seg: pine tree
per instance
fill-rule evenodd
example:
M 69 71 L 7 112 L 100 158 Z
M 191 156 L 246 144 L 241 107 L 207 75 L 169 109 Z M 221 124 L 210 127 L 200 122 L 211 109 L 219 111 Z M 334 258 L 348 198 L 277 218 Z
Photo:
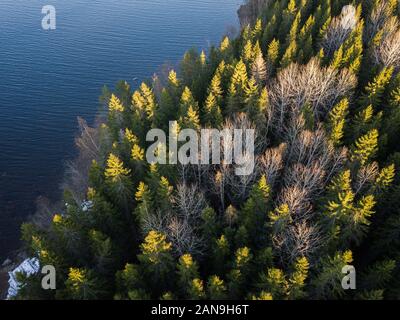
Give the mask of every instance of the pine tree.
M 107 161 L 107 167 L 105 171 L 105 177 L 110 181 L 115 183 L 116 182 L 120 182 L 123 178 L 128 176 L 130 174 L 130 170 L 125 168 L 122 162 L 118 157 L 111 153 Z
M 187 116 L 188 116 L 189 110 L 191 110 L 191 112 L 196 112 L 196 114 L 199 110 L 198 104 L 195 100 L 190 89 L 187 87 L 185 87 L 182 94 L 180 102 L 179 110 L 180 120 L 181 118 L 181 123 L 183 123 L 183 118 Z
M 353 214 L 354 206 L 354 200 L 355 196 L 351 186 L 351 174 L 350 170 L 346 170 L 333 179 L 330 185 L 329 185 L 325 203 L 325 214 L 328 219 L 327 223 L 324 223 L 329 230 L 331 239 L 336 240 L 342 236 L 340 233 L 343 221 L 348 222 Z
M 382 132 L 386 133 L 387 139 L 387 146 L 386 146 L 388 150 L 394 150 L 398 151 L 397 145 L 398 146 L 397 140 L 400 133 L 400 85 L 397 85 L 391 92 L 389 99 L 389 104 L 387 108 L 385 108 L 383 118 L 383 125 Z
M 378 130 L 372 129 L 371 131 L 357 139 L 353 147 L 352 152 L 352 161 L 359 161 L 362 166 L 375 155 L 377 151 L 378 147 Z
M 277 64 L 279 56 L 280 46 L 279 40 L 273 39 L 269 45 L 268 46 L 266 64 L 267 62 L 267 67 L 269 71 L 269 75 L 273 75 L 275 71 Z
M 246 96 L 245 90 L 248 80 L 246 66 L 241 59 L 236 65 L 234 72 L 231 79 L 228 98 L 227 113 L 230 114 L 241 111 L 245 102 Z
M 305 286 L 305 282 L 308 276 L 309 264 L 308 260 L 304 257 L 299 257 L 294 266 L 294 271 L 290 276 L 288 280 L 288 284 L 289 288 L 288 293 L 288 299 L 291 300 L 302 299 L 306 297 Z
M 192 282 L 199 277 L 198 266 L 196 262 L 195 262 L 190 254 L 186 254 L 179 257 L 179 262 L 177 267 L 178 283 L 180 290 L 182 290 L 183 297 L 189 297 L 194 294 L 198 298 L 200 297 L 203 290 L 200 290 L 199 286 L 193 286 L 195 284 L 199 285 L 198 281 Z
M 246 285 L 247 279 L 251 270 L 250 263 L 253 257 L 248 247 L 243 247 L 236 250 L 235 259 L 233 268 L 228 275 L 229 282 L 228 286 L 231 297 L 236 298 L 236 299 L 240 297 L 240 292 L 242 292 L 245 285 Z
M 367 268 L 361 275 L 360 288 L 363 292 L 361 294 L 364 298 L 371 295 L 378 290 L 382 290 L 382 296 L 389 281 L 391 281 L 394 274 L 393 273 L 396 267 L 396 262 L 393 260 L 384 260 L 377 262 L 373 265 Z
M 207 62 L 207 58 L 205 53 L 204 50 L 202 50 L 200 56 L 200 61 L 202 66 L 205 66 Z
M 114 298 L 117 300 L 127 299 L 134 300 L 146 300 L 150 299 L 150 295 L 142 288 L 145 286 L 144 280 L 142 276 L 141 271 L 138 265 L 130 264 L 126 264 L 123 270 L 117 272 L 116 277 L 117 288 L 117 292 L 118 292 Z
M 138 223 L 142 225 L 145 221 L 153 212 L 152 200 L 151 193 L 147 185 L 142 182 L 140 182 L 136 192 L 135 195 L 135 199 L 139 204 L 136 208 L 135 212 L 136 218 L 138 219 Z
M 122 113 L 123 113 L 125 109 L 121 102 L 119 98 L 112 94 L 110 98 L 108 107 L 109 113 L 108 117 L 111 130 L 114 137 L 116 137 L 117 136 L 118 128 L 122 123 L 123 119 Z
M 263 33 L 262 42 L 263 43 L 269 43 L 271 42 L 276 31 L 278 26 L 277 18 L 276 15 L 273 15 L 268 21 Z
M 257 41 L 259 41 L 262 35 L 263 29 L 262 20 L 259 18 L 258 18 L 255 23 L 252 32 L 252 38 L 256 40 Z
M 230 41 L 228 37 L 226 37 L 228 36 L 224 37 L 220 45 L 220 51 L 224 53 L 224 52 L 228 50 L 230 46 Z
M 292 40 L 289 44 L 281 60 L 280 65 L 281 69 L 283 69 L 290 65 L 293 62 L 295 62 L 296 55 L 297 49 L 297 44 L 295 40 Z
M 365 89 L 365 94 L 361 97 L 361 102 L 364 106 L 367 105 L 371 105 L 376 108 L 381 105 L 383 96 L 387 86 L 391 79 L 393 72 L 393 68 L 384 68 L 374 79 L 373 81 L 369 83 Z
M 95 269 L 97 273 L 104 276 L 108 276 L 113 275 L 113 270 L 115 270 L 117 260 L 116 262 L 113 250 L 113 244 L 111 238 L 106 236 L 106 235 L 99 231 L 92 229 L 89 233 L 90 243 L 91 241 L 91 247 L 96 265 Z
M 248 40 L 243 48 L 242 55 L 242 61 L 247 65 L 251 65 L 251 64 L 253 61 L 253 56 L 254 58 L 253 51 L 253 45 L 251 41 L 252 40 Z
M 258 245 L 262 239 L 262 229 L 265 223 L 265 212 L 267 212 L 267 204 L 269 199 L 270 193 L 270 188 L 267 183 L 265 176 L 262 176 L 258 182 L 254 185 L 249 197 L 239 214 L 239 224 L 244 227 L 248 236 L 250 243 L 253 247 L 257 247 L 257 243 Z
M 329 113 L 328 128 L 330 135 L 330 139 L 336 146 L 341 144 L 341 141 L 344 135 L 344 129 L 346 121 L 346 117 L 348 113 L 349 103 L 347 98 L 343 98 L 338 104 L 337 103 Z
M 170 91 L 165 88 L 163 88 L 161 94 L 159 105 L 159 107 L 155 115 L 155 127 L 162 129 L 167 132 L 168 126 L 169 121 L 176 120 L 177 118 L 177 109 L 174 103 L 174 99 L 170 96 Z
M 374 114 L 374 108 L 370 105 L 358 112 L 354 117 L 353 123 L 351 127 L 352 137 L 357 137 L 357 138 L 375 128 L 379 128 L 381 120 L 382 113 Z
M 150 231 L 141 246 L 141 253 L 138 255 L 138 259 L 141 264 L 141 267 L 146 278 L 145 278 L 153 292 L 158 296 L 165 290 L 168 288 L 173 279 L 171 276 L 174 265 L 174 260 L 171 253 L 172 248 L 172 244 L 166 240 L 166 236 L 164 234 L 154 231 Z
M 214 242 L 212 250 L 213 264 L 213 269 L 216 275 L 224 275 L 227 267 L 226 262 L 230 253 L 230 246 L 227 238 L 225 235 L 221 235 L 220 238 L 216 239 L 215 244 Z
M 65 284 L 68 295 L 71 299 L 84 300 L 97 299 L 101 297 L 101 286 L 99 282 L 92 274 L 89 270 L 80 268 L 69 268 L 68 278 Z
M 151 121 L 153 120 L 155 111 L 156 109 L 156 104 L 154 95 L 152 91 L 147 84 L 143 83 L 142 83 L 140 87 L 140 89 L 135 91 L 132 97 L 132 105 L 133 109 L 139 111 L 141 115 L 142 114 L 145 114 L 146 118 Z
M 191 300 L 197 300 L 204 299 L 206 295 L 204 288 L 204 283 L 201 279 L 197 278 L 196 278 L 192 280 L 189 290 L 188 295 Z
M 350 250 L 343 252 L 337 252 L 331 257 L 325 257 L 320 261 L 319 270 L 318 274 L 312 279 L 310 284 L 312 289 L 311 290 L 314 299 L 335 299 L 340 298 L 344 296 L 346 292 L 342 287 L 341 282 L 343 277 L 342 268 L 346 265 L 350 264 L 353 260 L 352 252 Z
M 182 122 L 182 127 L 184 128 L 188 128 L 196 130 L 200 130 L 200 121 L 198 113 L 194 108 L 193 110 L 193 106 L 189 106 L 187 113 Z
M 222 124 L 223 118 L 221 113 L 221 109 L 215 96 L 212 92 L 210 92 L 205 102 L 204 109 L 204 121 L 205 125 L 211 128 L 219 128 Z
M 281 269 L 275 268 L 269 268 L 266 272 L 262 273 L 260 278 L 259 285 L 262 291 L 266 292 L 270 294 L 274 300 L 279 300 L 283 299 L 287 297 L 288 291 L 288 286 L 286 278 L 284 273 Z
M 105 180 L 110 190 L 114 197 L 120 201 L 125 210 L 128 210 L 128 204 L 132 187 L 132 182 L 130 178 L 130 169 L 125 168 L 123 163 L 117 156 L 112 153 L 111 152 L 107 160 L 107 166 L 105 170 Z
M 124 110 L 124 108 L 122 104 L 118 98 L 113 94 L 112 93 L 109 103 L 109 111 L 112 112 L 123 112 Z
M 270 224 L 275 235 L 276 234 L 277 234 L 284 230 L 288 225 L 291 221 L 290 209 L 289 208 L 287 204 L 282 204 L 273 211 L 272 210 L 269 214 Z
M 314 18 L 311 14 L 301 29 L 299 34 L 298 43 L 299 50 L 298 59 L 300 62 L 305 63 L 310 59 L 313 53 L 313 45 L 312 30 L 315 23 L 315 19 Z
M 280 40 L 284 40 L 287 34 L 291 31 L 291 27 L 298 13 L 298 9 L 296 7 L 296 0 L 289 0 L 286 8 L 283 12 L 282 21 L 279 28 L 279 38 Z
M 226 287 L 223 280 L 218 277 L 219 276 L 214 275 L 209 278 L 207 285 L 207 290 L 209 299 L 215 300 L 219 300 L 227 298 L 226 297 Z
M 317 40 L 317 41 L 322 39 L 326 31 L 327 27 L 330 23 L 331 19 L 331 0 L 323 0 L 317 7 L 314 15 L 315 17 L 315 22 L 313 30 L 313 38 Z
M 374 196 L 372 194 L 361 197 L 359 201 L 355 202 L 355 194 L 352 189 L 351 185 L 350 170 L 347 170 L 338 175 L 331 184 L 328 189 L 327 202 L 325 206 L 326 216 L 329 220 L 326 225 L 330 228 L 331 236 L 331 241 L 338 241 L 338 244 L 342 246 L 347 246 L 348 244 L 353 242 L 359 244 L 365 234 L 370 223 L 369 219 L 374 212 L 373 209 L 376 203 Z
M 224 67 L 224 63 L 222 61 L 211 81 L 209 89 L 209 94 L 213 94 L 219 101 L 218 100 L 219 104 L 221 102 L 220 99 L 221 99 L 223 95 L 223 91 L 221 85 L 221 74 L 223 71 Z
M 395 170 L 395 166 L 396 165 L 392 164 L 381 170 L 375 181 L 375 188 L 378 190 L 384 190 L 388 188 L 393 182 L 396 174 Z

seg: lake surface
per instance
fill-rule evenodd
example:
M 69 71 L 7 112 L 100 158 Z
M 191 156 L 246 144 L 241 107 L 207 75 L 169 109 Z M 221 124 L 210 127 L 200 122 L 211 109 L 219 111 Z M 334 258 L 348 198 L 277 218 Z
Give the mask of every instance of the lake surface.
M 134 78 L 140 80 L 148 78 L 168 61 L 175 65 L 190 46 L 205 50 L 212 44 L 216 44 L 231 26 L 238 26 L 236 11 L 242 0 L 89 0 L 0 0 L 0 263 L 10 252 L 19 246 L 19 227 L 24 218 L 33 213 L 37 196 L 44 196 L 54 199 L 58 198 L 66 160 L 74 157 L 73 139 L 77 131 L 77 116 L 82 116 L 91 123 L 99 107 L 98 97 L 104 84 L 111 87 L 122 78 L 135 85 Z M 57 30 L 45 31 L 41 29 L 42 6 L 54 5 L 57 11 Z

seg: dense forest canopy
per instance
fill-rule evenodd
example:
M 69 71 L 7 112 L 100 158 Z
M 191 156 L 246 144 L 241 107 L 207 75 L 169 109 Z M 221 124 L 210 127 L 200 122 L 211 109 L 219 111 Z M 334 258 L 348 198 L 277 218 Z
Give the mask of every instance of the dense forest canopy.
M 225 38 L 208 52 L 191 50 L 184 55 L 178 70 L 143 83 L 134 91 L 127 82 L 120 82 L 112 93 L 105 89 L 101 99 L 108 107 L 107 119 L 92 129 L 81 120 L 82 135 L 76 141 L 81 152 L 79 164 L 72 165 L 69 179 L 65 187 L 65 209 L 55 213 L 51 221 L 34 221 L 23 226 L 23 237 L 32 256 L 37 256 L 42 265 L 55 265 L 57 272 L 57 290 L 41 290 L 41 276 L 21 277 L 23 285 L 17 298 L 34 299 L 338 299 L 400 299 L 400 178 L 397 173 L 400 166 L 400 27 L 399 22 L 400 6 L 397 0 L 283 0 L 279 1 L 259 1 L 258 18 L 243 27 L 239 36 L 233 39 Z M 235 164 L 205 165 L 168 165 L 149 164 L 146 160 L 146 134 L 152 127 L 167 130 L 171 120 L 177 120 L 174 130 L 210 128 L 255 129 L 255 170 L 248 176 L 235 175 Z M 357 272 L 357 290 L 342 289 L 342 267 L 353 264 Z

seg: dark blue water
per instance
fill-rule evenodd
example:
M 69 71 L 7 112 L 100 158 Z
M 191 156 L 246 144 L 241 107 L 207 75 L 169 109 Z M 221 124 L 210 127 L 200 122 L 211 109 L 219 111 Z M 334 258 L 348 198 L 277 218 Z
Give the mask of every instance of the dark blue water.
M 65 161 L 74 156 L 73 139 L 77 129 L 76 116 L 82 116 L 92 122 L 98 108 L 98 97 L 104 84 L 112 86 L 120 79 L 126 79 L 134 85 L 133 78 L 148 79 L 166 60 L 175 65 L 187 48 L 194 47 L 207 49 L 211 43 L 217 43 L 230 26 L 238 26 L 236 12 L 241 0 L 89 0 L 65 0 L 61 1 L 47 0 L 0 0 L 0 260 L 19 245 L 19 227 L 24 218 L 33 213 L 35 200 L 40 194 L 56 200 L 60 193 L 59 187 L 63 174 Z M 57 11 L 57 30 L 45 31 L 41 29 L 42 7 L 49 4 L 54 5 Z

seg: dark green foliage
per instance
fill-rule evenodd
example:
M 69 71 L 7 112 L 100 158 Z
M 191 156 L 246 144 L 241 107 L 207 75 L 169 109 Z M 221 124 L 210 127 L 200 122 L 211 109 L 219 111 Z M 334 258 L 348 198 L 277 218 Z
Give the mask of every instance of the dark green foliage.
M 400 179 L 398 173 L 400 166 L 400 67 L 399 50 L 392 41 L 398 32 L 395 1 L 389 0 L 354 1 L 346 0 L 285 0 L 269 2 L 253 25 L 245 25 L 236 39 L 225 38 L 207 53 L 189 49 L 181 61 L 178 73 L 171 69 L 167 79 L 144 83 L 134 90 L 124 81 L 119 82 L 113 93 L 104 87 L 100 101 L 109 110 L 105 122 L 97 128 L 96 145 L 83 194 L 65 190 L 65 208 L 44 225 L 36 222 L 22 225 L 22 233 L 28 254 L 39 258 L 41 264 L 53 264 L 57 270 L 57 292 L 41 291 L 39 276 L 21 277 L 22 287 L 17 298 L 36 299 L 264 299 L 400 299 Z M 212 128 L 223 129 L 255 128 L 255 169 L 249 176 L 235 176 L 233 164 L 200 165 L 149 164 L 146 160 L 146 134 L 152 128 L 169 129 L 169 121 L 177 121 L 179 125 L 172 130 Z M 345 265 L 354 265 L 357 272 L 357 290 L 344 290 L 341 284 Z M 382 4 L 388 5 L 377 23 L 373 12 Z M 81 205 L 83 198 L 91 202 L 89 207 Z

